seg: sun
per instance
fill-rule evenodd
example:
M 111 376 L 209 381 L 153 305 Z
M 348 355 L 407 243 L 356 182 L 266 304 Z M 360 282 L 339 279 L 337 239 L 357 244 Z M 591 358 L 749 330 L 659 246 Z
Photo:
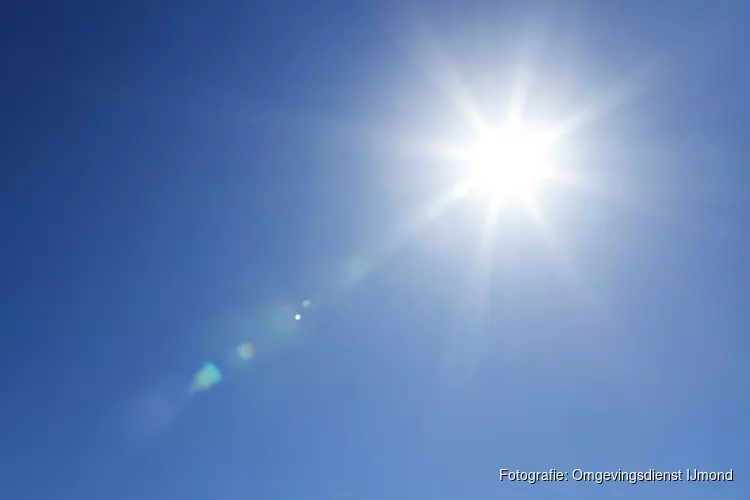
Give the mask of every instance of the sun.
M 542 132 L 532 128 L 517 126 L 503 130 L 486 133 L 471 150 L 467 159 L 468 167 L 471 171 L 471 183 L 474 188 L 487 193 L 494 197 L 504 198 L 529 195 L 541 183 L 550 178 L 550 143 Z

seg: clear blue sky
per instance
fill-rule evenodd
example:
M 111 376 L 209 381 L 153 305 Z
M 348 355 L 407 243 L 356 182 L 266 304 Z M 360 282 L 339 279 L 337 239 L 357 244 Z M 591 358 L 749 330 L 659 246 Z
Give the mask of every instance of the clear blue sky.
M 256 499 L 315 500 L 558 498 L 748 498 L 748 353 L 750 176 L 749 3 L 722 1 L 337 2 L 140 1 L 71 3 L 10 1 L 0 7 L 0 492 L 2 500 Z M 517 67 L 535 69 L 528 108 L 553 118 L 593 108 L 592 118 L 567 136 L 569 167 L 597 186 L 597 191 L 551 185 L 539 199 L 560 243 L 552 248 L 518 206 L 495 221 L 491 266 L 477 262 L 484 221 L 477 200 L 462 202 L 419 232 L 406 222 L 449 184 L 449 167 L 407 148 L 411 140 L 461 134 L 461 120 L 424 46 L 437 47 L 484 111 L 504 103 Z M 733 484 L 511 484 L 497 480 L 499 468 L 530 470 L 735 470 Z M 210 390 L 188 393 L 194 374 L 209 361 L 224 375 Z M 244 341 L 255 345 L 252 360 L 238 360 L 234 349 Z

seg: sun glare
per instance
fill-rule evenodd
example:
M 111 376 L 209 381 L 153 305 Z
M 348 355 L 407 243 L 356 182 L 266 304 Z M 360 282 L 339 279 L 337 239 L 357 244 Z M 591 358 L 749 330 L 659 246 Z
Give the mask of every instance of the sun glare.
M 480 190 L 486 191 L 495 196 L 505 197 L 530 194 L 539 183 L 549 177 L 549 145 L 542 134 L 533 130 L 518 127 L 495 134 L 487 134 L 474 149 L 470 155 L 469 161 L 472 172 L 472 184 Z

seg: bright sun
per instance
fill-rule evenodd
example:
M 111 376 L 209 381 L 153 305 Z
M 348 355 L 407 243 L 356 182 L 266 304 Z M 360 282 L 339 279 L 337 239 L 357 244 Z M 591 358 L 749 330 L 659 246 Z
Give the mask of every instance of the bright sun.
M 486 192 L 495 197 L 522 196 L 529 195 L 539 183 L 548 178 L 550 174 L 548 161 L 549 143 L 542 134 L 537 131 L 523 127 L 516 127 L 493 134 L 487 134 L 470 153 L 468 160 L 472 173 L 472 183 L 475 188 Z

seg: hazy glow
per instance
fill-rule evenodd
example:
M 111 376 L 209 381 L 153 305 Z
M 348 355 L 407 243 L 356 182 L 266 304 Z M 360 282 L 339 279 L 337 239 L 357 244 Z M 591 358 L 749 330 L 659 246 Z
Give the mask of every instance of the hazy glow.
M 248 360 L 253 358 L 255 354 L 255 349 L 252 343 L 248 342 L 242 342 L 237 348 L 237 354 L 240 358 L 244 360 Z

